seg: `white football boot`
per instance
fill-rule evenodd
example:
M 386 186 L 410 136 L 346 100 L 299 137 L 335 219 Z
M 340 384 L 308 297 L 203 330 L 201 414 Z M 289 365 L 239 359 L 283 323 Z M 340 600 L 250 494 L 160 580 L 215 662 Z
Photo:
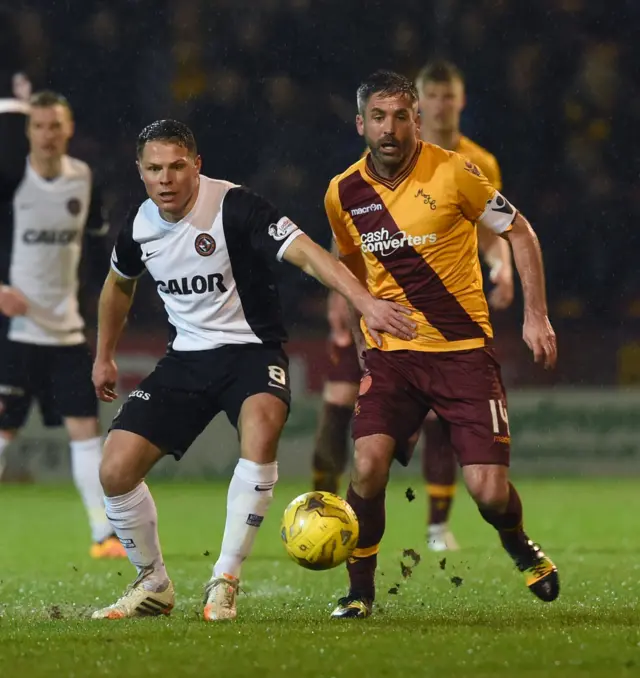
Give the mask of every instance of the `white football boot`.
M 213 577 L 205 586 L 204 610 L 203 614 L 205 621 L 235 620 L 237 616 L 236 600 L 239 584 L 239 580 L 233 577 L 227 576 L 222 576 L 218 577 Z
M 428 525 L 427 542 L 428 549 L 434 552 L 455 551 L 459 550 L 459 546 L 456 541 L 447 524 L 443 522 L 443 524 Z
M 175 595 L 173 583 L 169 580 L 162 590 L 153 590 L 144 587 L 145 581 L 148 585 L 150 571 L 142 571 L 121 597 L 111 606 L 95 611 L 92 615 L 92 619 L 120 619 L 150 616 L 169 615 L 175 604 Z

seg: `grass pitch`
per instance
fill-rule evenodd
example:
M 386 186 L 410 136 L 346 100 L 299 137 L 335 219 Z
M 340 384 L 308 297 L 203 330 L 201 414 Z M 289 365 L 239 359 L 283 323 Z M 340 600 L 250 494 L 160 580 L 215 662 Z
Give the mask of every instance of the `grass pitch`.
M 223 528 L 226 484 L 153 484 L 166 562 L 177 591 L 177 605 L 171 617 L 99 623 L 88 618 L 93 608 L 113 602 L 135 575 L 128 562 L 96 562 L 89 560 L 87 527 L 79 500 L 71 486 L 0 486 L 0 677 L 11 678 L 126 676 L 330 677 L 526 677 L 639 676 L 640 668 L 640 482 L 633 480 L 522 481 L 518 483 L 525 507 L 525 522 L 531 537 L 540 541 L 560 569 L 562 592 L 558 602 L 547 605 L 534 599 L 463 491 L 454 510 L 453 529 L 464 550 L 440 557 L 425 550 L 422 482 L 393 482 L 388 491 L 388 526 L 380 558 L 379 594 L 374 616 L 370 620 L 335 621 L 327 618 L 334 602 L 346 589 L 345 569 L 317 573 L 304 570 L 288 559 L 279 539 L 279 520 L 286 502 L 307 489 L 303 483 L 279 482 L 272 511 L 260 530 L 254 556 L 246 563 L 237 623 L 207 624 L 201 620 L 202 588 L 217 554 Z M 407 579 L 401 575 L 402 551 L 413 548 L 422 558 Z M 417 497 L 410 503 L 404 495 L 410 485 Z

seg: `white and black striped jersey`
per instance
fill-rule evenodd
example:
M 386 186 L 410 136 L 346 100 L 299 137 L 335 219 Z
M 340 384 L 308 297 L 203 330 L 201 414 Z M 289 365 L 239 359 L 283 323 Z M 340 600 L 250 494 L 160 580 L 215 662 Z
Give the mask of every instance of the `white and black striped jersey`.
M 162 219 L 156 205 L 150 200 L 145 201 L 120 232 L 113 251 L 111 264 L 116 273 L 127 278 L 137 278 L 147 269 L 156 283 L 158 293 L 164 303 L 168 318 L 175 331 L 170 347 L 178 351 L 206 350 L 234 344 L 279 343 L 287 340 L 282 321 L 274 268 L 288 247 L 303 231 L 268 202 L 247 189 L 228 182 L 201 176 L 197 199 L 190 213 L 177 223 L 170 223 Z
M 3 235 L 1 244 L 8 254 L 5 258 L 5 272 L 0 272 L 0 278 L 23 293 L 29 302 L 27 316 L 12 317 L 8 323 L 7 336 L 10 340 L 42 345 L 74 345 L 84 342 L 84 322 L 79 311 L 78 296 L 78 272 L 85 230 L 102 236 L 108 228 L 99 195 L 92 191 L 92 177 L 90 169 L 86 163 L 68 156 L 63 156 L 60 176 L 50 180 L 42 178 L 23 157 L 23 176 L 12 197 L 9 212 L 4 217 L 7 221 L 0 226 Z

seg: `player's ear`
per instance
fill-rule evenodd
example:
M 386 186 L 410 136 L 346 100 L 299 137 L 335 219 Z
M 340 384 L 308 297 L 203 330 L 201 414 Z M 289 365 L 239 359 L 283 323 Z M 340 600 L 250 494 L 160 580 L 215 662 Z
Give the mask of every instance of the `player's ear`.
M 200 173 L 202 165 L 202 159 L 200 155 L 197 155 L 194 160 L 194 164 L 198 172 L 199 173 Z
M 421 116 L 419 111 L 417 111 L 414 120 L 415 120 L 416 130 L 416 134 L 419 141 L 421 138 Z
M 140 178 L 143 182 L 144 181 L 142 173 L 141 165 L 139 160 L 136 160 L 136 164 Z
M 358 133 L 360 136 L 364 136 L 364 119 L 362 115 L 358 114 L 356 117 L 356 126 Z

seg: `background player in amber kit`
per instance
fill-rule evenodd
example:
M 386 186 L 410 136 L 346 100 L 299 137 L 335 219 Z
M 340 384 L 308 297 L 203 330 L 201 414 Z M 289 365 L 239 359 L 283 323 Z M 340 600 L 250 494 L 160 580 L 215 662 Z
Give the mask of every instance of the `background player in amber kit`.
M 461 133 L 460 126 L 460 117 L 465 104 L 464 80 L 462 74 L 454 64 L 446 61 L 435 61 L 423 66 L 416 79 L 421 120 L 420 136 L 422 140 L 459 153 L 476 165 L 498 191 L 502 189 L 501 174 L 496 158 L 486 150 Z M 457 462 L 442 423 L 432 410 L 424 421 L 424 446 L 422 452 L 422 469 L 428 497 L 428 522 L 427 541 L 430 550 L 439 551 L 457 548 L 457 544 L 448 527 L 448 520 L 456 488 Z M 488 297 L 489 305 L 495 310 L 507 308 L 513 300 L 513 274 L 510 248 L 508 242 L 480 224 L 478 230 L 479 247 L 490 270 L 490 279 L 494 286 Z
M 372 152 L 331 181 L 325 200 L 326 211 L 343 261 L 356 272 L 364 260 L 368 288 L 374 296 L 398 302 L 411 309 L 418 336 L 408 341 L 386 336 L 378 349 L 363 324 L 362 328 L 367 346 L 365 368 L 354 415 L 355 458 L 347 498 L 361 522 L 358 545 L 348 564 L 350 590 L 333 611 L 333 617 L 367 617 L 371 612 L 375 591 L 374 578 L 378 551 L 385 527 L 385 490 L 393 457 L 400 458 L 406 443 L 431 409 L 444 420 L 466 484 L 484 519 L 497 530 L 503 546 L 525 578 L 528 588 L 542 600 L 553 601 L 560 592 L 555 564 L 524 534 L 521 501 L 509 478 L 510 439 L 505 394 L 498 364 L 491 349 L 492 332 L 477 254 L 477 222 L 510 240 L 522 282 L 525 300 L 523 337 L 536 359 L 553 368 L 557 355 L 555 335 L 548 320 L 543 267 L 538 240 L 529 224 L 488 181 L 475 165 L 458 154 L 417 140 L 418 96 L 415 86 L 400 74 L 381 71 L 370 76 L 359 88 L 357 128 Z

